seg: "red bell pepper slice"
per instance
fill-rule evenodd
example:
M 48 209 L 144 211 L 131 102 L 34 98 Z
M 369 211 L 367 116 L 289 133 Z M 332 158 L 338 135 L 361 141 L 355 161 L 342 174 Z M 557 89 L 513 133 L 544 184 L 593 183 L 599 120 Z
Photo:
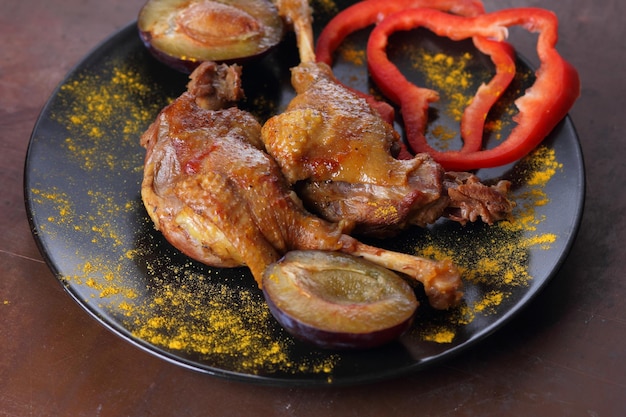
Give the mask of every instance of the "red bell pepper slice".
M 388 14 L 408 8 L 427 7 L 468 16 L 472 16 L 484 13 L 484 8 L 481 0 L 364 0 L 348 7 L 340 12 L 324 27 L 317 40 L 315 53 L 317 62 L 324 62 L 330 66 L 332 66 L 334 52 L 348 35 L 359 30 L 374 24 Z M 395 118 L 394 109 L 385 102 L 380 102 L 370 95 L 343 85 L 355 94 L 365 99 L 388 123 L 392 124 Z M 403 145 L 399 157 L 406 159 L 413 157 Z M 434 99 L 438 98 L 435 92 L 423 90 L 425 94 Z
M 520 25 L 532 32 L 538 32 L 537 51 L 540 63 L 535 82 L 515 103 L 519 111 L 515 118 L 517 124 L 505 140 L 494 148 L 471 152 L 453 151 L 430 151 L 431 156 L 448 170 L 459 170 L 464 171 L 482 168 L 499 166 L 514 162 L 525 156 L 541 142 L 565 116 L 580 94 L 580 81 L 577 71 L 559 55 L 555 48 L 558 37 L 558 21 L 554 13 L 540 8 L 514 8 L 471 17 L 463 17 L 440 12 L 432 9 L 409 9 L 386 16 L 371 33 L 367 49 L 369 71 L 375 82 L 389 94 L 389 98 L 402 106 L 407 138 L 419 144 L 424 133 L 425 122 L 422 103 L 413 102 L 420 89 L 411 84 L 388 59 L 385 52 L 388 37 L 396 31 L 424 27 L 441 36 L 456 40 L 479 36 L 501 40 L 507 37 L 509 26 Z M 467 116 L 476 122 L 479 115 Z
M 485 13 L 483 5 L 479 0 L 366 0 L 348 7 L 336 15 L 323 29 L 317 41 L 316 60 L 332 65 L 334 52 L 348 35 L 358 30 L 363 29 L 383 19 L 387 15 L 410 8 L 429 8 L 465 16 L 476 16 Z M 481 87 L 471 104 L 465 110 L 461 123 L 463 143 L 462 152 L 468 152 L 480 150 L 482 146 L 482 134 L 484 121 L 489 110 L 509 85 L 515 74 L 514 50 L 505 42 L 495 42 L 478 36 L 473 41 L 478 50 L 490 56 L 496 67 L 496 74 L 489 84 Z M 406 95 L 411 97 L 411 107 L 402 108 L 406 123 L 414 133 L 407 136 L 413 139 L 411 145 L 416 152 L 435 152 L 428 144 L 423 133 L 426 127 L 428 109 L 431 103 L 439 99 L 438 92 L 425 88 L 414 89 Z M 367 94 L 351 89 L 356 94 L 366 99 L 389 123 L 393 123 L 393 110 L 381 104 Z M 379 79 L 378 86 L 385 95 L 392 94 Z M 403 148 L 399 157 L 410 158 L 411 154 Z M 399 102 L 390 97 L 393 102 Z M 407 118 L 412 122 L 407 124 Z
M 401 107 L 408 145 L 416 153 L 426 152 L 434 156 L 441 153 L 429 145 L 425 136 L 426 127 L 428 122 L 428 110 L 431 103 L 437 101 L 439 97 L 437 93 L 432 90 L 420 87 L 408 81 L 396 67 L 387 61 L 384 67 L 380 65 L 379 57 L 368 50 L 368 65 L 373 79 L 384 95 Z M 464 153 L 480 151 L 482 147 L 484 124 L 490 109 L 501 96 L 514 78 L 516 71 L 514 56 L 514 49 L 507 43 L 492 40 L 479 36 L 474 36 L 472 41 L 478 50 L 491 57 L 496 69 L 496 73 L 489 83 L 480 86 L 471 102 L 464 110 L 461 121 L 461 136 L 463 140 L 463 146 L 458 152 Z M 369 42 L 380 41 L 378 36 Z
M 468 106 L 464 109 L 460 124 L 461 137 L 464 141 L 460 152 L 472 152 L 479 151 L 482 147 L 484 126 L 488 113 L 505 91 L 513 80 L 516 74 L 515 57 L 515 51 L 511 45 L 507 43 L 493 40 L 479 36 L 473 36 L 472 40 L 475 47 L 484 54 L 490 56 L 496 72 L 492 79 L 486 84 L 480 86 Z M 423 144 L 431 150 L 423 134 L 417 137 L 425 139 Z M 412 143 L 413 151 L 421 152 L 416 144 Z
M 344 40 L 350 34 L 374 24 L 383 19 L 385 15 L 411 8 L 430 8 L 466 16 L 475 16 L 486 12 L 480 0 L 364 0 L 348 7 L 337 14 L 324 28 L 318 38 L 315 52 L 317 61 L 332 65 L 334 52 Z

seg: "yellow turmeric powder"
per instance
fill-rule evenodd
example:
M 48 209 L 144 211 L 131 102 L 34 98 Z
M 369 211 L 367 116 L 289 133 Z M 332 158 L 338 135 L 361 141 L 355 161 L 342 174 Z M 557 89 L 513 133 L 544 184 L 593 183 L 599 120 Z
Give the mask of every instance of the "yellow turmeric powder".
M 61 88 L 58 98 L 63 104 L 53 117 L 65 127 L 68 135 L 64 143 L 68 154 L 75 164 L 87 172 L 96 171 L 103 181 L 92 184 L 83 196 L 70 195 L 58 189 L 31 189 L 37 208 L 51 213 L 42 228 L 49 235 L 58 234 L 68 240 L 68 247 L 77 247 L 73 255 L 74 271 L 63 276 L 62 280 L 81 294 L 84 303 L 92 304 L 112 317 L 134 337 L 160 348 L 209 363 L 214 367 L 241 373 L 312 373 L 325 375 L 332 381 L 332 371 L 339 358 L 333 354 L 310 355 L 306 358 L 292 359 L 293 340 L 284 334 L 276 334 L 275 325 L 261 293 L 229 282 L 233 276 L 222 277 L 219 271 L 208 270 L 187 259 L 181 261 L 177 252 L 153 254 L 160 249 L 149 238 L 155 234 L 140 230 L 134 233 L 147 233 L 148 242 L 137 242 L 127 228 L 127 221 L 144 209 L 138 195 L 143 163 L 143 151 L 139 146 L 139 137 L 163 105 L 163 101 L 148 101 L 158 86 L 147 85 L 139 74 L 124 62 L 111 62 L 111 69 L 97 74 L 81 73 Z M 136 193 L 127 194 L 105 184 L 120 176 L 135 184 Z M 120 148 L 128 148 L 128 158 L 120 158 Z M 77 198 L 82 200 L 83 208 L 79 212 L 74 203 Z M 85 245 L 72 245 L 75 240 L 85 241 Z M 153 225 L 145 219 L 146 231 Z M 242 272 L 242 282 L 251 278 Z M 66 236 L 69 227 L 73 236 Z
M 69 133 L 65 142 L 70 155 L 74 155 L 86 171 L 107 167 L 111 170 L 130 171 L 137 167 L 120 164 L 126 161 L 115 158 L 106 146 L 122 146 L 133 147 L 137 146 L 137 139 L 165 103 L 149 99 L 152 86 L 146 85 L 141 75 L 128 66 L 113 66 L 108 80 L 103 75 L 83 74 L 61 86 L 59 97 L 67 111 L 52 116 L 64 125 Z M 116 143 L 111 143 L 108 138 L 122 139 Z
M 449 324 L 465 325 L 471 322 L 478 315 L 497 314 L 499 306 L 505 302 L 513 293 L 514 289 L 527 286 L 533 278 L 529 270 L 529 254 L 531 250 L 549 250 L 558 237 L 555 233 L 536 233 L 537 226 L 546 219 L 536 214 L 536 209 L 549 201 L 545 191 L 545 186 L 561 168 L 561 164 L 556 160 L 554 150 L 541 146 L 520 163 L 525 166 L 525 186 L 522 192 L 513 192 L 512 198 L 517 204 L 510 219 L 488 227 L 479 227 L 479 231 L 460 229 L 455 233 L 427 233 L 416 249 L 416 254 L 435 259 L 452 259 L 460 268 L 465 281 L 479 287 L 490 288 L 487 292 L 474 299 L 471 304 L 465 304 L 454 311 L 449 312 L 443 324 L 427 323 L 421 328 L 417 325 L 415 331 L 420 334 L 423 340 L 451 342 L 450 333 L 452 328 Z

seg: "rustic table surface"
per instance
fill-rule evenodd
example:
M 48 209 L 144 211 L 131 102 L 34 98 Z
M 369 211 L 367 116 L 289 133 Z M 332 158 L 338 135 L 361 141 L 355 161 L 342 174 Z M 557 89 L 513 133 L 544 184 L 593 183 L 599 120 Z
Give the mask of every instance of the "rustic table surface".
M 143 0 L 7 0 L 0 2 L 0 182 L 2 189 L 0 232 L 0 416 L 285 416 L 356 415 L 360 416 L 413 415 L 538 416 L 626 416 L 626 308 L 621 299 L 626 297 L 626 245 L 620 242 L 626 238 L 626 194 L 623 189 L 626 118 L 626 82 L 623 77 L 626 58 L 625 1 L 549 0 L 485 0 L 487 9 L 515 6 L 540 6 L 556 10 L 561 22 L 559 51 L 579 69 L 582 80 L 582 96 L 570 112 L 580 137 L 587 170 L 585 211 L 578 237 L 563 267 L 541 294 L 515 319 L 480 344 L 458 356 L 416 374 L 359 386 L 314 388 L 261 386 L 227 380 L 184 369 L 140 350 L 100 325 L 69 297 L 43 261 L 31 234 L 24 205 L 23 172 L 29 137 L 42 106 L 68 71 L 99 42 L 134 19 Z

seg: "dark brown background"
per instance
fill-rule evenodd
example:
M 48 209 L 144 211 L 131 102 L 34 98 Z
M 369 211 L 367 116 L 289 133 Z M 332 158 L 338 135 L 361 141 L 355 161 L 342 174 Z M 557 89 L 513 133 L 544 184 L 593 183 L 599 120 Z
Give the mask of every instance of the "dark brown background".
M 626 82 L 623 78 L 626 61 L 625 25 L 626 3 L 621 0 L 484 0 L 488 9 L 536 5 L 556 10 L 561 20 L 560 52 L 579 69 L 583 82 L 582 96 L 570 112 L 580 136 L 587 167 L 587 195 L 585 213 L 579 236 L 565 265 L 543 293 L 516 319 L 475 348 L 450 361 L 408 377 L 359 387 L 314 389 L 276 388 L 231 382 L 188 371 L 151 356 L 113 335 L 88 316 L 63 290 L 44 263 L 31 237 L 24 209 L 22 183 L 24 159 L 31 131 L 44 102 L 71 67 L 100 41 L 134 19 L 143 0 L 5 0 L 0 3 L 0 179 L 1 188 L 0 245 L 0 416 L 313 416 L 330 415 L 389 416 L 615 416 L 626 415 L 626 269 L 624 176 Z M 516 45 L 527 51 L 529 47 L 524 39 Z

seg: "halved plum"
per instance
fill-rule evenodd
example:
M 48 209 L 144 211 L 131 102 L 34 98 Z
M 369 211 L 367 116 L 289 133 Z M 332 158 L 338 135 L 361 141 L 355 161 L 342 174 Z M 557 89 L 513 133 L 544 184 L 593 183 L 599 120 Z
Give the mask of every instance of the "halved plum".
M 296 338 L 323 348 L 336 349 L 352 349 L 369 348 L 382 345 L 396 339 L 410 327 L 418 304 L 413 289 L 399 276 L 393 272 L 363 259 L 343 253 L 307 250 L 289 252 L 281 259 L 268 267 L 263 278 L 263 292 L 272 314 L 285 329 Z
M 178 70 L 189 73 L 202 62 L 207 61 L 238 63 L 266 52 L 281 41 L 284 33 L 284 24 L 274 4 L 268 0 L 148 0 L 140 11 L 137 24 L 140 36 L 144 44 L 157 59 Z

